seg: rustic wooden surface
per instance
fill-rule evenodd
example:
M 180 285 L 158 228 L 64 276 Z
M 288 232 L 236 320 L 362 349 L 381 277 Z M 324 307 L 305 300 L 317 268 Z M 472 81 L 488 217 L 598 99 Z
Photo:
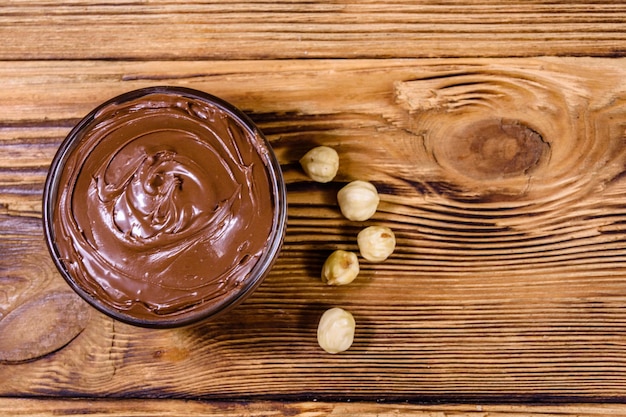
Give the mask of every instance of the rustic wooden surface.
M 54 416 L 63 415 L 97 417 L 125 416 L 130 417 L 159 416 L 170 417 L 192 417 L 196 416 L 213 417 L 233 416 L 250 417 L 271 417 L 294 416 L 321 417 L 393 417 L 401 416 L 414 417 L 578 417 L 611 417 L 624 415 L 624 409 L 622 405 L 604 404 L 534 405 L 466 405 L 462 404 L 432 405 L 415 405 L 403 403 L 390 404 L 363 402 L 352 403 L 346 402 L 315 402 L 311 401 L 297 402 L 271 401 L 237 402 L 216 401 L 206 402 L 190 400 L 185 401 L 165 399 L 151 400 L 137 400 L 101 399 L 96 401 L 81 399 L 7 399 L 0 403 L 0 413 L 14 417 L 27 416 Z
M 626 415 L 626 60 L 626 5 L 620 2 L 558 3 L 538 1 L 498 2 L 181 2 L 9 2 L 0 7 L 0 268 L 0 415 L 191 415 L 533 416 Z M 47 169 L 61 141 L 78 120 L 100 102 L 133 88 L 162 84 L 191 86 L 219 96 L 247 111 L 269 138 L 282 166 L 288 188 L 289 222 L 284 249 L 271 274 L 249 300 L 228 315 L 181 329 L 149 331 L 118 323 L 92 310 L 70 292 L 47 255 L 41 226 L 41 197 Z M 318 278 L 323 259 L 335 248 L 356 250 L 355 235 L 366 224 L 386 224 L 397 232 L 398 248 L 383 264 L 362 263 L 362 275 L 349 287 L 327 288 Z M 358 321 L 354 346 L 344 354 L 327 355 L 316 344 L 315 330 L 320 314 L 330 305 L 349 309 Z M 383 199 L 376 217 L 365 223 L 348 222 L 339 214 L 334 193 L 353 178 L 373 181 Z M 296 161 L 318 143 L 335 147 L 341 156 L 340 174 L 332 184 L 314 184 L 306 178 Z

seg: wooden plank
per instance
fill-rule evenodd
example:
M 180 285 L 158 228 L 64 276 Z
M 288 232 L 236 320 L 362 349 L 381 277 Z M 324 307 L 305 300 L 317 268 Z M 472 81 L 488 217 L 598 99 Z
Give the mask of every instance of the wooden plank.
M 57 2 L 43 1 L 5 3 L 0 11 L 0 59 L 220 59 L 337 58 L 493 57 L 554 55 L 623 56 L 626 37 L 626 5 L 616 1 L 558 2 L 540 0 L 507 2 L 481 1 L 446 1 L 408 2 L 403 0 L 318 2 L 286 0 L 267 2 L 212 1 L 174 2 L 168 0 L 152 1 L 113 1 L 91 2 L 82 0 Z
M 488 60 L 347 60 L 203 62 L 94 62 L 88 61 L 0 62 L 0 99 L 0 145 L 11 152 L 0 155 L 0 322 L 19 307 L 66 287 L 46 254 L 39 220 L 42 184 L 55 148 L 76 121 L 98 103 L 122 91 L 157 83 L 185 85 L 217 94 L 246 110 L 268 135 L 282 165 L 288 189 L 289 225 L 284 249 L 272 273 L 249 300 L 226 316 L 173 331 L 140 329 L 114 322 L 93 311 L 79 335 L 67 334 L 67 344 L 36 359 L 0 363 L 0 396 L 91 396 L 157 398 L 430 401 L 623 401 L 626 397 L 625 365 L 626 316 L 625 183 L 626 60 L 544 58 Z M 339 186 L 353 179 L 371 180 L 381 192 L 382 205 L 371 223 L 386 224 L 396 231 L 399 247 L 385 264 L 363 263 L 361 276 L 348 287 L 330 288 L 319 282 L 319 270 L 326 255 L 336 248 L 356 250 L 355 235 L 364 224 L 345 221 L 338 211 L 334 196 Z M 316 344 L 315 331 L 319 315 L 330 305 L 350 309 L 358 322 L 353 348 L 340 355 L 326 355 Z M 337 181 L 323 185 L 310 183 L 296 162 L 307 149 L 319 143 L 335 147 L 342 157 Z
M 218 416 L 223 417 L 279 417 L 288 416 L 325 417 L 329 416 L 356 417 L 390 417 L 400 415 L 410 417 L 541 417 L 606 417 L 626 415 L 626 407 L 622 405 L 569 404 L 565 405 L 460 405 L 454 404 L 440 405 L 385 404 L 364 402 L 350 403 L 259 401 L 253 402 L 208 402 L 173 400 L 118 400 L 96 399 L 14 399 L 0 398 L 0 415 L 17 417 L 22 416 L 36 416 L 40 417 L 64 415 L 99 417 L 123 415 L 129 417 L 141 416 L 168 417 Z

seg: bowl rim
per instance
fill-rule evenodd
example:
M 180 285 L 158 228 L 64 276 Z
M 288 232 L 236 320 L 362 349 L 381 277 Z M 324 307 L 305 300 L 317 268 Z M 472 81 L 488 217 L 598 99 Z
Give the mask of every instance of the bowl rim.
M 246 299 L 261 283 L 270 271 L 282 248 L 287 226 L 287 193 L 281 167 L 269 141 L 249 116 L 235 106 L 221 98 L 197 89 L 178 86 L 151 86 L 126 92 L 109 99 L 94 108 L 76 124 L 62 141 L 53 158 L 45 180 L 42 205 L 43 214 L 42 219 L 46 245 L 57 269 L 64 279 L 75 292 L 93 307 L 110 317 L 125 323 L 142 327 L 157 328 L 167 328 L 180 327 L 219 315 L 231 309 Z M 72 276 L 61 260 L 60 254 L 57 248 L 54 226 L 55 207 L 59 192 L 61 174 L 69 157 L 80 142 L 82 129 L 88 128 L 102 110 L 110 106 L 142 98 L 153 94 L 174 94 L 178 96 L 202 100 L 221 109 L 238 122 L 262 147 L 265 152 L 256 151 L 265 162 L 265 171 L 270 184 L 274 208 L 272 226 L 265 249 L 248 274 L 243 286 L 235 293 L 228 296 L 219 303 L 202 308 L 191 314 L 184 313 L 180 316 L 155 319 L 141 318 L 123 312 L 101 301 L 83 288 Z

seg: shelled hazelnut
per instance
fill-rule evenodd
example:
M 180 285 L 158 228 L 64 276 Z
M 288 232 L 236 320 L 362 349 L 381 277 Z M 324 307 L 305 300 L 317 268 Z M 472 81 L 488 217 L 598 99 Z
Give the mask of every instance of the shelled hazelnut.
M 334 307 L 324 312 L 320 319 L 318 326 L 317 335 L 318 343 L 322 349 L 329 353 L 333 354 L 345 351 L 351 347 L 355 335 L 356 323 L 353 315 L 349 312 L 338 307 Z
M 330 285 L 336 286 L 349 284 L 356 278 L 359 273 L 359 263 L 357 255 L 353 252 L 342 250 L 336 250 L 327 258 L 323 265 L 321 276 L 322 281 Z
M 326 183 L 332 181 L 335 177 L 338 171 L 339 165 L 339 158 L 338 154 L 333 148 L 325 146 L 318 146 L 308 151 L 299 161 L 305 173 L 313 180 L 322 183 Z
M 371 262 L 381 262 L 387 259 L 394 251 L 396 243 L 395 235 L 391 229 L 385 226 L 369 226 L 360 231 L 357 236 L 357 242 L 360 253 L 363 258 Z
M 340 190 L 337 195 L 337 200 L 342 214 L 348 219 L 354 221 L 363 221 L 367 220 L 373 216 L 377 210 L 380 199 L 376 187 L 368 181 L 356 180 L 349 183 Z

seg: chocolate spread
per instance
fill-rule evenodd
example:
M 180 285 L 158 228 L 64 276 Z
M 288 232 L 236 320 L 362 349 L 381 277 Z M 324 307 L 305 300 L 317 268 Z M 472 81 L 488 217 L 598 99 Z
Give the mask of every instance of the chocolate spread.
M 278 196 L 270 160 L 273 156 L 265 140 L 229 109 L 178 89 L 156 90 L 152 93 L 127 100 L 110 102 L 93 114 L 93 120 L 78 129 L 74 144 L 68 148 L 64 167 L 60 174 L 53 218 L 54 241 L 61 262 L 83 292 L 95 298 L 109 310 L 120 312 L 125 317 L 150 323 L 162 320 L 182 320 L 200 310 L 208 315 L 249 289 L 255 267 L 265 255 L 280 221 L 277 214 Z

